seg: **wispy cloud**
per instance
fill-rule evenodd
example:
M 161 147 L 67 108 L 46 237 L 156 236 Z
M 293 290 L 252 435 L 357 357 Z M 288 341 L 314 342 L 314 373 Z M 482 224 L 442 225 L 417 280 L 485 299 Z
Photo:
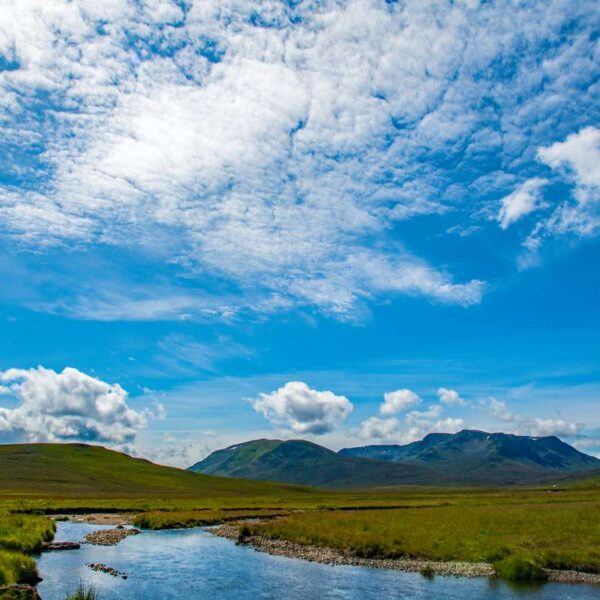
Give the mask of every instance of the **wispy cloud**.
M 291 6 L 285 3 L 170 3 L 90 3 L 59 1 L 41 6 L 32 0 L 21 0 L 5 5 L 0 53 L 13 67 L 0 73 L 1 116 L 14 159 L 0 189 L 2 223 L 22 243 L 39 248 L 53 244 L 105 244 L 131 247 L 150 243 L 156 232 L 178 242 L 169 260 L 184 265 L 192 277 L 201 271 L 245 290 L 261 283 L 263 302 L 245 303 L 259 310 L 278 310 L 308 304 L 344 316 L 369 299 L 391 294 L 414 294 L 438 301 L 467 305 L 479 302 L 485 287 L 476 278 L 457 281 L 450 268 L 429 264 L 391 235 L 397 221 L 458 210 L 467 221 L 474 208 L 467 201 L 486 161 L 499 151 L 508 165 L 546 140 L 553 118 L 568 108 L 576 82 L 580 90 L 591 77 L 592 67 L 586 63 L 585 30 L 557 48 L 551 61 L 539 62 L 539 49 L 557 36 L 566 17 L 566 3 L 557 0 L 543 7 L 481 5 L 435 1 L 404 5 L 362 0 Z M 170 313 L 160 305 L 135 299 L 113 318 Z M 569 18 L 587 22 L 589 9 L 569 6 Z M 110 311 L 99 306 L 87 309 L 92 318 L 108 318 Z M 546 89 L 521 98 L 543 76 Z M 559 62 L 569 59 L 577 65 L 565 76 Z M 510 77 L 501 61 L 514 61 L 518 68 Z M 577 101 L 582 108 L 590 100 L 581 94 Z M 464 189 L 456 195 L 456 175 Z

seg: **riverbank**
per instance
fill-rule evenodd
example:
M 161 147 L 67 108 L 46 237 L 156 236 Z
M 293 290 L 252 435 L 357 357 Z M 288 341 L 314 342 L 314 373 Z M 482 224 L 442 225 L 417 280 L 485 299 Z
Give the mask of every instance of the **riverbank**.
M 345 565 L 362 566 L 381 569 L 387 569 L 408 572 L 418 572 L 428 575 L 454 576 L 470 578 L 477 577 L 495 577 L 497 573 L 491 564 L 482 562 L 444 561 L 434 561 L 422 559 L 405 558 L 383 559 L 359 557 L 335 548 L 301 544 L 287 540 L 275 539 L 254 535 L 243 537 L 243 542 L 258 551 L 273 555 L 338 566 Z M 549 581 L 564 583 L 580 583 L 600 585 L 600 574 L 583 573 L 571 570 L 561 570 L 545 569 Z M 212 534 L 240 542 L 240 525 L 225 524 L 208 529 Z

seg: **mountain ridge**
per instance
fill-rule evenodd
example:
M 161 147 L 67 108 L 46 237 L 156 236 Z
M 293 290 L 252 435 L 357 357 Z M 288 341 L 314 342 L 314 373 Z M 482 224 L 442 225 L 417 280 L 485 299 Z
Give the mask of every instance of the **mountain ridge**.
M 191 466 L 190 470 L 207 474 L 274 481 L 332 488 L 375 487 L 395 485 L 453 485 L 478 486 L 539 484 L 563 480 L 573 475 L 600 468 L 600 460 L 582 453 L 554 436 L 533 437 L 473 430 L 464 430 L 455 434 L 435 433 L 429 434 L 422 440 L 405 445 L 378 445 L 342 449 L 337 453 L 312 442 L 301 440 L 253 440 L 215 451 L 203 460 Z

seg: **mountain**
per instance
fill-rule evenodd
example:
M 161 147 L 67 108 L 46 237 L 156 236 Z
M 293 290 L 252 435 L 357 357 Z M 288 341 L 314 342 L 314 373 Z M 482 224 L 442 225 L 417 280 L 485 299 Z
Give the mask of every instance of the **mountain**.
M 542 482 L 561 475 L 578 473 L 600 468 L 600 460 L 582 453 L 554 436 L 540 437 L 521 436 L 502 433 L 490 433 L 473 430 L 464 430 L 454 434 L 433 433 L 426 436 L 423 440 L 405 445 L 377 445 L 343 449 L 339 451 L 340 456 L 366 458 L 396 463 L 427 466 L 450 477 L 482 483 L 501 483 L 505 484 Z
M 395 445 L 346 448 L 337 453 L 310 442 L 299 440 L 286 441 L 262 439 L 239 444 L 214 452 L 204 460 L 190 467 L 192 471 L 215 475 L 292 483 L 331 488 L 380 487 L 398 485 L 428 485 L 487 486 L 549 483 L 568 480 L 579 474 L 592 473 L 600 467 L 600 460 L 585 455 L 553 436 L 537 438 L 467 430 L 454 434 L 430 434 L 421 441 L 402 446 Z
M 75 498 L 127 498 L 166 497 L 193 498 L 242 496 L 272 496 L 310 494 L 316 493 L 308 488 L 253 481 L 242 481 L 204 475 L 186 470 L 163 466 L 98 446 L 82 444 L 13 444 L 0 446 L 0 496 L 4 498 L 40 497 Z
M 340 455 L 326 448 L 310 442 L 299 440 L 284 441 L 262 439 L 239 444 L 214 452 L 205 459 L 190 467 L 191 471 L 215 475 L 301 484 L 320 487 L 343 488 L 420 484 L 427 485 L 437 481 L 441 484 L 450 482 L 426 465 L 399 464 L 377 460 Z

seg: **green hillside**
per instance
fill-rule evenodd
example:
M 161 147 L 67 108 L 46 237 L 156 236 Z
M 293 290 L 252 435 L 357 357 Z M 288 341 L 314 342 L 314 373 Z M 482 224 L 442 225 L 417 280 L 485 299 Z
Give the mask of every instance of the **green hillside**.
M 283 494 L 311 494 L 309 489 L 254 481 L 241 481 L 205 475 L 175 468 L 157 465 L 144 459 L 133 458 L 125 454 L 100 447 L 82 444 L 17 444 L 13 445 L 0 445 L 0 496 L 6 499 L 26 497 L 94 498 L 111 497 L 125 498 L 166 497 L 194 498 L 240 496 L 279 496 Z
M 286 441 L 274 440 L 257 440 L 236 445 L 215 452 L 202 461 L 190 467 L 191 471 L 224 476 L 302 484 L 312 486 L 334 488 L 358 488 L 374 486 L 417 485 L 439 485 L 450 482 L 428 467 L 408 464 L 398 464 L 359 458 L 345 457 L 311 442 L 299 440 Z

